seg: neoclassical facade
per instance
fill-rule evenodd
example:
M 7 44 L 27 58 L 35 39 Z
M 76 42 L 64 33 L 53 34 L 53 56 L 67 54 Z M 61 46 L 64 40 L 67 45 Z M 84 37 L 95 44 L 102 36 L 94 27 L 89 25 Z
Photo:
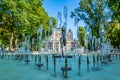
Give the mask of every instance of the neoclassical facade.
M 50 49 L 54 51 L 55 52 L 61 52 L 61 46 L 60 42 L 61 34 L 61 28 L 56 28 L 58 29 L 54 29 L 53 34 L 47 39 L 49 40 L 45 42 L 45 49 Z M 74 39 L 73 38 L 73 33 L 70 29 L 66 31 L 66 46 L 64 46 L 64 50 L 66 51 L 70 51 L 69 50 L 77 48 L 78 44 L 78 41 Z

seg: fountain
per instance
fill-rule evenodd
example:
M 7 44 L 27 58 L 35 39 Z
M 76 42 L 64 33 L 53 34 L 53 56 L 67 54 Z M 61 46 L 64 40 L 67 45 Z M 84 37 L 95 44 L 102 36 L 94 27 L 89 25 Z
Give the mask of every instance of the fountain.
M 101 70 L 102 71 L 98 71 L 101 67 L 103 68 L 106 67 L 106 66 L 101 66 L 104 64 L 107 64 L 114 60 L 111 61 L 112 55 L 113 57 L 115 61 L 117 59 L 118 61 L 118 54 L 113 55 L 107 53 L 110 53 L 110 41 L 107 42 L 103 37 L 103 41 L 100 41 L 100 38 L 96 38 L 96 36 L 92 36 L 91 29 L 87 27 L 86 31 L 87 33 L 85 38 L 86 44 L 86 54 L 80 54 L 80 52 L 79 50 L 75 52 L 79 54 L 73 54 L 74 53 L 73 51 L 72 54 L 66 53 L 68 52 L 65 52 L 64 48 L 66 45 L 66 36 L 67 18 L 67 7 L 64 7 L 64 14 L 65 22 L 62 27 L 60 26 L 62 25 L 61 14 L 59 11 L 57 19 L 58 20 L 60 21 L 59 26 L 60 27 L 61 27 L 61 37 L 60 41 L 61 45 L 61 54 L 55 54 L 54 52 L 50 54 L 43 54 L 42 51 L 40 41 L 41 43 L 42 39 L 43 26 L 40 26 L 39 30 L 38 28 L 37 45 L 37 52 L 36 54 L 32 54 L 33 48 L 35 44 L 35 40 L 36 39 L 32 38 L 31 47 L 30 46 L 30 36 L 27 36 L 20 47 L 18 47 L 18 51 L 15 54 L 13 53 L 8 54 L 8 56 L 9 61 L 6 61 L 5 55 L 6 56 L 7 56 L 7 54 L 5 54 L 4 49 L 3 47 L 3 50 L 0 49 L 1 52 L 0 57 L 0 65 L 3 67 L 0 67 L 1 72 L 0 75 L 4 75 L 3 74 L 2 72 L 4 72 L 5 75 L 7 70 L 7 72 L 8 78 L 16 78 L 17 77 L 11 76 L 11 70 L 16 71 L 14 74 L 17 74 L 22 73 L 21 76 L 19 75 L 16 76 L 22 80 L 27 78 L 25 77 L 29 75 L 29 79 L 34 80 L 42 79 L 43 80 L 49 79 L 54 80 L 54 79 L 59 80 L 64 77 L 64 78 L 68 78 L 71 80 L 75 79 L 78 80 L 80 79 L 87 80 L 90 78 L 92 78 L 92 80 L 97 80 L 99 76 L 101 76 L 101 74 L 106 79 L 111 79 L 109 77 L 107 74 L 107 70 L 110 72 L 109 68 L 107 69 L 105 68 L 106 72 L 105 71 Z M 92 42 L 92 44 L 89 44 L 92 46 L 92 50 L 93 54 L 89 54 L 88 49 L 88 45 L 90 39 Z M 31 63 L 28 66 L 17 63 L 16 64 L 16 60 L 17 60 L 21 62 L 23 61 L 27 64 Z M 77 25 L 77 34 L 78 32 L 78 22 L 79 20 L 76 16 L 75 21 L 75 25 Z M 95 52 L 97 51 L 95 50 L 100 49 L 100 44 L 102 44 L 102 49 L 98 51 L 98 53 Z M 49 27 L 50 26 L 52 26 L 52 19 L 50 19 Z M 3 80 L 9 80 L 1 76 L 0 79 Z M 108 66 L 111 70 L 112 69 L 114 64 L 111 65 L 113 66 Z M 41 70 L 39 71 L 40 70 L 37 71 L 33 68 L 37 68 Z M 44 37 L 47 37 L 50 35 L 50 32 L 48 32 L 47 36 Z M 86 68 L 90 73 L 89 74 L 86 72 Z M 54 33 L 54 28 L 52 28 L 52 33 Z M 77 35 L 78 39 L 80 35 L 78 33 Z M 104 76 L 100 73 L 106 73 Z M 93 75 L 93 73 L 96 73 L 96 76 Z M 96 71 L 98 72 L 91 72 L 89 71 Z M 85 76 L 80 77 L 81 74 Z M 117 80 L 115 75 L 115 77 L 113 79 Z M 4 62 L 8 62 L 6 64 L 4 64 Z M 55 76 L 51 76 L 52 73 Z M 8 67 L 4 66 L 7 64 Z M 49 48 L 47 47 L 46 49 L 48 50 Z M 24 37 L 25 37 L 24 33 L 23 36 Z M 62 78 L 61 76 L 60 74 L 62 74 Z M 101 80 L 103 79 L 100 77 Z M 107 76 L 107 78 L 106 78 L 106 74 Z M 120 59 L 120 54 L 119 57 Z M 102 65 L 99 64 L 101 63 Z M 18 69 L 19 66 L 19 71 Z M 10 69 L 5 69 L 8 68 Z M 113 75 L 115 74 L 110 74 Z M 30 77 L 33 76 L 35 77 Z M 3 60 L 3 64 L 2 62 Z M 12 62 L 12 66 L 11 64 Z M 69 75 L 68 73 L 69 71 Z M 114 71 L 113 73 L 115 73 Z M 10 72 L 10 76 L 9 74 Z M 35 65 L 32 65 L 33 64 Z M 92 70 L 91 69 L 92 67 Z M 22 72 L 23 71 L 25 72 Z
M 57 26 L 55 27 L 59 26 L 57 27 L 61 27 L 62 21 L 61 16 L 61 12 L 58 12 L 57 19 Z
M 103 28 L 100 32 L 100 35 L 102 39 L 101 46 L 102 46 L 101 49 L 101 55 L 102 59 L 101 60 L 101 64 L 106 65 L 108 65 L 109 62 L 112 62 L 110 50 L 110 40 L 106 40 L 104 36 L 104 30 Z M 113 60 L 114 58 L 114 53 L 113 55 Z
M 97 55 L 97 61 L 96 59 L 97 67 L 99 67 L 99 63 L 100 57 L 99 52 Z
M 61 30 L 62 31 L 61 34 L 62 34 L 60 40 L 61 44 L 62 56 L 63 57 L 65 58 L 65 63 L 63 67 L 61 67 L 62 73 L 63 71 L 63 75 L 66 79 L 68 77 L 67 73 L 69 70 L 70 72 L 72 68 L 70 67 L 68 67 L 67 57 L 68 58 L 72 58 L 72 56 L 65 54 L 67 55 L 64 55 L 63 48 L 65 45 L 66 47 L 66 34 L 67 20 L 67 7 L 65 5 L 64 10 L 64 14 L 65 22 Z
M 107 53 L 109 53 L 107 57 L 108 58 L 108 62 L 112 62 L 111 55 L 110 45 L 110 41 L 109 39 L 107 43 L 108 49 Z
M 64 65 L 66 66 L 62 67 L 61 66 L 62 73 L 63 71 L 63 76 L 66 78 L 68 78 L 67 72 L 71 70 L 73 68 L 69 67 L 68 66 L 67 57 L 65 57 L 65 64 Z
M 27 53 L 25 56 L 25 60 L 24 60 L 28 65 L 29 61 L 30 63 L 29 56 Z
M 39 51 L 41 46 L 40 47 L 40 43 L 42 40 L 42 36 L 43 26 L 39 26 L 41 27 L 38 29 L 39 34 L 37 43 L 39 44 L 37 46 L 38 50 L 36 51 Z
M 1 59 L 4 59 L 5 56 L 4 51 L 4 44 L 2 44 L 1 53 Z
M 86 57 L 87 67 L 87 71 L 89 71 L 89 66 L 90 62 L 88 54 Z
M 78 75 L 81 75 L 81 70 L 80 72 L 81 68 L 81 61 L 82 55 L 79 55 L 78 60 Z
M 98 48 L 100 43 L 100 39 L 98 38 L 97 40 L 96 36 L 93 36 L 92 41 L 92 45 L 93 57 L 93 70 L 96 71 L 100 70 L 99 65 L 99 59 L 100 55 L 99 57 L 99 52 Z M 96 56 L 95 51 L 98 50 L 98 54 Z
M 30 36 L 27 36 L 26 40 L 25 38 L 25 44 L 26 48 L 25 52 L 28 54 L 25 54 L 25 58 L 24 62 L 26 62 L 28 64 L 30 62 L 29 55 L 28 55 L 30 52 L 30 45 L 29 47 L 30 41 Z
M 35 60 L 35 64 L 38 68 L 39 67 L 40 70 L 43 65 L 43 63 L 41 63 L 41 55 L 38 55 L 38 61 L 37 65 Z
M 56 58 L 54 56 L 53 60 L 54 58 L 53 62 L 54 60 L 54 75 L 56 75 Z
M 48 55 L 45 55 L 46 65 L 46 70 L 48 70 L 48 64 L 49 60 Z
M 90 61 L 88 53 L 88 46 L 89 34 L 89 27 L 88 26 L 84 27 L 86 28 L 86 34 L 85 38 L 86 48 L 86 54 L 87 54 L 86 58 L 87 70 L 88 72 L 90 69 Z
M 42 37 L 42 29 L 43 31 L 42 25 L 38 30 L 39 34 L 38 38 L 38 42 L 36 43 L 38 43 L 37 48 L 38 50 L 37 51 L 41 50 L 40 49 L 40 44 Z M 35 56 L 35 65 L 40 68 L 43 66 L 43 63 L 41 63 L 41 55 L 38 55 L 38 63 L 36 63 L 37 59 L 37 56 Z

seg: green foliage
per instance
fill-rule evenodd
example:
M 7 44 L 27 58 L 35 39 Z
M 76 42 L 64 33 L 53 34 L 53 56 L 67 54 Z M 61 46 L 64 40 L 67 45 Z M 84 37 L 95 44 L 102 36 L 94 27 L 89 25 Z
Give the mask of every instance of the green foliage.
M 120 24 L 118 23 L 111 23 L 110 26 L 113 27 L 111 26 L 115 27 L 111 30 L 113 31 L 108 31 L 111 29 L 107 30 L 107 34 L 106 32 L 107 35 L 107 38 L 111 40 L 111 45 L 112 43 L 113 47 L 117 47 L 120 48 Z
M 0 32 L 1 33 L 0 36 L 3 38 L 0 38 L 0 42 L 1 40 L 5 42 L 5 43 L 9 43 L 10 47 L 13 47 L 13 44 L 15 44 L 15 40 L 18 39 L 18 42 L 22 42 L 24 39 L 23 37 L 22 39 L 22 34 L 25 34 L 25 36 L 30 35 L 30 38 L 37 38 L 38 33 L 38 29 L 42 24 L 43 28 L 43 33 L 46 29 L 47 32 L 49 29 L 53 29 L 51 27 L 55 26 L 56 24 L 56 20 L 52 16 L 53 22 L 52 26 L 49 26 L 49 20 L 50 18 L 47 13 L 42 6 L 42 1 L 44 0 L 2 0 L 0 3 L 0 22 L 3 22 L 3 24 L 0 24 L 0 27 L 3 27 L 1 28 L 0 29 L 4 29 L 5 30 Z M 3 37 L 7 38 L 8 40 L 9 41 L 5 41 Z M 6 32 L 5 31 L 7 31 L 7 35 L 6 36 Z M 43 36 L 45 35 L 44 33 Z M 3 34 L 5 35 L 2 35 Z
M 8 44 L 8 40 L 9 40 L 8 36 L 9 34 L 8 30 L 4 29 L 5 28 L 0 28 L 0 45 L 2 48 L 2 43 L 6 45 Z
M 93 36 L 94 34 L 97 38 L 101 36 L 99 35 L 101 30 L 104 29 L 105 31 L 105 37 L 111 40 L 111 42 L 114 47 L 117 46 L 117 48 L 120 44 L 119 45 L 120 41 L 119 42 L 120 38 L 120 33 L 119 29 L 120 28 L 116 28 L 116 23 L 118 27 L 120 27 L 120 16 L 118 12 L 119 12 L 118 9 L 120 9 L 120 0 L 80 0 L 79 7 L 77 8 L 72 12 L 71 13 L 71 17 L 73 18 L 77 17 L 79 21 L 80 20 L 83 20 L 87 25 L 91 27 L 92 35 Z M 109 22 L 110 19 L 113 22 Z
M 108 37 L 111 41 L 111 44 L 115 47 L 116 47 L 120 48 L 120 16 L 118 12 L 118 9 L 120 9 L 120 0 L 108 0 L 108 6 L 112 13 L 112 21 L 113 22 L 109 23 L 110 28 L 108 28 L 106 33 L 107 35 L 107 39 Z
M 116 20 L 120 22 L 120 14 L 119 16 L 120 13 L 118 13 L 118 8 L 120 8 L 120 0 L 108 0 L 108 6 L 110 10 L 111 10 L 113 15 L 112 14 L 112 19 L 115 21 Z
M 79 27 L 78 35 L 79 35 L 78 39 L 81 46 L 85 46 L 85 35 L 86 33 L 84 27 Z
M 107 0 L 80 0 L 79 7 L 74 10 L 74 12 L 71 12 L 71 16 L 72 18 L 77 17 L 79 21 L 80 20 L 83 20 L 87 25 L 91 27 L 92 33 L 94 35 L 97 37 L 100 37 L 99 32 L 99 31 L 101 28 L 102 23 L 104 25 L 109 18 L 111 14 L 110 13 L 110 12 L 106 10 L 107 6 Z

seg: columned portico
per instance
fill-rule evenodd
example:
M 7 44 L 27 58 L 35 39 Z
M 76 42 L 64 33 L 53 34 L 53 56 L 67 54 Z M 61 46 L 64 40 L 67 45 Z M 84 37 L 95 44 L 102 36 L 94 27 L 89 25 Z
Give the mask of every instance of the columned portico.
M 55 52 L 61 52 L 62 51 L 61 48 L 60 37 L 61 39 L 61 28 L 57 28 L 56 30 L 55 28 L 53 33 L 50 37 L 48 41 L 50 43 L 47 45 L 53 45 L 48 47 L 50 48 L 48 49 L 51 49 Z M 69 51 L 72 49 L 76 48 L 76 45 L 78 45 L 77 41 L 76 43 L 75 40 L 73 38 L 73 34 L 71 30 L 67 30 L 66 33 L 66 46 L 62 48 L 64 49 L 64 50 L 68 52 Z M 47 47 L 46 44 L 45 47 Z

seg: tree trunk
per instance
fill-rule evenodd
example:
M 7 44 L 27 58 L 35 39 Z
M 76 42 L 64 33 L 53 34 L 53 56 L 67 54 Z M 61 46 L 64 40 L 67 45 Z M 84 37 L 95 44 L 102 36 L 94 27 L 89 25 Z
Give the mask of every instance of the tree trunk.
M 16 38 L 15 41 L 15 49 L 19 48 L 18 47 L 17 42 L 18 44 L 18 38 Z
M 10 41 L 9 48 L 10 52 L 13 47 L 13 40 L 14 36 L 13 38 L 15 24 L 14 16 L 13 15 L 13 11 L 12 13 L 12 18 L 14 21 L 11 23 L 14 24 L 10 26 Z M 10 19 L 9 20 L 10 22 Z
M 13 32 L 11 32 L 10 35 L 10 42 L 9 51 L 10 49 L 10 52 L 13 47 Z

